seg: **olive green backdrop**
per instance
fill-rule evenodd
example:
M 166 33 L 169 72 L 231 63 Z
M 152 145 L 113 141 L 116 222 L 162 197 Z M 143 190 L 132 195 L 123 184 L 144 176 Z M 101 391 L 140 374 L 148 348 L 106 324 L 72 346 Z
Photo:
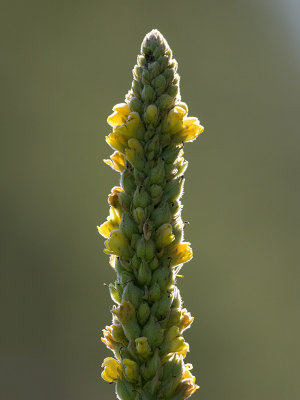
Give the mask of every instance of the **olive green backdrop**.
M 108 213 L 107 195 L 119 176 L 101 162 L 112 153 L 104 138 L 110 132 L 106 120 L 114 104 L 122 102 L 131 82 L 131 73 L 144 35 L 154 27 L 165 35 L 179 64 L 182 99 L 188 103 L 191 115 L 199 117 L 206 130 L 197 141 L 186 145 L 185 154 L 190 163 L 186 178 L 183 217 L 190 222 L 185 235 L 194 248 L 194 258 L 183 270 L 184 278 L 178 282 L 185 304 L 195 317 L 194 325 L 185 335 L 191 346 L 187 361 L 193 363 L 200 389 L 192 399 L 204 400 L 296 400 L 300 398 L 299 373 L 299 174 L 300 4 L 294 0 L 204 1 L 10 1 L 0 3 L 1 71 L 1 212 L 2 305 L 1 322 L 1 398 L 8 400 L 85 400 L 114 399 L 114 387 L 100 379 L 101 361 L 110 353 L 100 341 L 101 329 L 110 322 L 111 299 L 104 284 L 114 280 L 114 274 L 103 251 L 103 240 L 97 233 L 96 226 L 104 221 Z

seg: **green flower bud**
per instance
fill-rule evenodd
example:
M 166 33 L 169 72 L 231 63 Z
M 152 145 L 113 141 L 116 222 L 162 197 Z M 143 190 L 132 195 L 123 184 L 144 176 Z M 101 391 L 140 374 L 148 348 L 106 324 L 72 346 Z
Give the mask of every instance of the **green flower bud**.
M 140 236 L 138 233 L 134 233 L 132 236 L 131 241 L 130 243 L 132 248 L 135 249 L 136 249 L 137 244 L 138 240 L 139 242 Z
M 144 68 L 142 73 L 142 77 L 141 80 L 144 85 L 148 85 L 150 82 L 150 72 L 146 69 Z
M 146 259 L 150 261 L 154 257 L 155 251 L 155 245 L 153 241 L 154 240 L 148 240 L 147 242 L 146 240 L 145 257 Z
M 136 319 L 134 306 L 129 302 L 127 301 L 123 301 L 119 308 L 113 309 L 112 312 L 119 320 L 121 322 L 124 332 L 125 335 L 128 340 L 135 339 L 140 336 L 141 330 L 141 329 Z
M 156 317 L 160 320 L 166 317 L 166 316 L 170 309 L 172 301 L 172 297 L 168 294 L 164 294 L 161 298 L 156 304 L 158 305 L 156 311 Z
M 182 302 L 179 290 L 176 288 L 175 290 L 174 288 L 173 297 L 172 308 L 180 309 L 181 307 Z M 178 325 L 177 323 L 176 325 Z
M 147 337 L 140 337 L 135 340 L 136 344 L 136 347 L 139 354 L 143 359 L 148 359 L 151 354 L 151 349 L 148 343 L 148 341 Z
M 137 225 L 128 212 L 125 212 L 122 217 L 120 228 L 129 240 L 131 239 L 133 234 L 137 234 L 138 233 L 138 229 Z
M 145 179 L 145 174 L 141 171 L 139 169 L 135 168 L 134 171 L 134 176 L 136 185 L 138 185 L 138 186 L 142 185 Z
M 136 80 L 140 80 L 142 75 L 143 69 L 140 67 L 136 65 L 133 69 L 133 75 Z
M 139 369 L 137 364 L 135 361 L 128 359 L 123 359 L 123 368 L 124 374 L 126 378 L 129 382 L 134 383 L 138 381 L 139 379 Z
M 150 193 L 152 198 L 154 199 L 162 196 L 163 192 L 162 186 L 161 185 L 157 185 L 155 184 L 150 187 Z
M 168 163 L 173 164 L 176 159 L 181 155 L 179 154 L 183 154 L 183 152 L 182 148 L 178 147 L 176 148 L 166 149 L 162 154 L 162 159 Z
M 161 293 L 160 286 L 155 282 L 151 287 L 149 293 L 149 301 L 153 303 L 158 301 L 160 299 Z
M 169 57 L 167 55 L 163 55 L 159 57 L 158 60 L 157 60 L 160 65 L 160 71 L 164 71 L 167 67 L 169 62 Z
M 116 270 L 118 281 L 119 281 L 121 285 L 125 285 L 128 281 L 130 281 L 134 278 L 133 274 L 132 274 L 123 268 L 119 262 L 117 262 L 116 265 Z
M 144 222 L 144 221 L 146 217 L 146 213 L 144 209 L 140 207 L 138 207 L 134 209 L 132 213 L 134 218 L 135 222 L 139 225 Z
M 188 163 L 180 160 L 174 165 L 170 164 L 166 164 L 166 168 L 165 169 L 166 173 L 166 177 L 168 181 L 177 177 L 180 177 L 185 171 L 188 165 Z
M 156 77 L 159 73 L 160 69 L 159 63 L 156 61 L 151 63 L 150 63 L 148 67 L 149 68 L 150 76 L 152 79 Z
M 154 56 L 156 60 L 158 60 L 160 56 L 164 54 L 164 50 L 160 47 L 157 46 L 153 52 L 153 56 Z
M 159 323 L 155 320 L 154 316 L 150 316 L 150 317 L 147 323 L 144 327 L 142 331 L 142 335 L 146 337 L 150 346 L 153 348 L 157 347 L 161 345 L 164 339 L 164 335 L 161 327 Z
M 142 285 L 149 285 L 149 284 L 151 281 L 152 276 L 151 271 L 146 262 L 144 261 L 141 262 L 138 273 L 138 282 Z
M 124 269 L 130 272 L 131 272 L 132 268 L 131 267 L 131 258 L 130 260 L 126 259 L 123 257 L 119 257 L 118 261 L 122 266 Z
M 169 65 L 175 73 L 175 79 L 177 75 L 178 76 L 178 74 L 176 74 L 176 72 L 178 68 L 178 64 L 176 60 L 174 59 L 172 59 L 169 64 Z
M 163 384 L 163 388 L 162 390 L 166 398 L 171 398 L 170 396 L 173 394 L 184 373 L 184 364 L 182 358 L 183 357 L 178 356 L 175 354 L 169 361 L 169 362 L 164 365 L 163 372 L 163 379 L 162 377 Z
M 183 239 L 183 231 L 184 225 L 180 217 L 179 217 L 173 222 L 172 227 L 172 231 L 175 237 L 174 241 L 174 245 L 176 243 L 180 243 Z
M 135 208 L 139 207 L 144 208 L 148 206 L 151 202 L 151 198 L 147 191 L 143 188 L 139 188 L 137 187 L 135 192 L 133 196 L 133 205 Z
M 145 85 L 142 91 L 142 94 L 141 94 L 143 101 L 144 101 L 149 104 L 150 103 L 152 103 L 155 99 L 155 92 L 153 88 L 149 85 Z
M 155 154 L 154 151 L 150 151 L 146 153 L 146 157 L 148 161 L 152 161 L 154 157 Z
M 170 221 L 171 214 L 170 209 L 167 203 L 161 203 L 161 205 L 154 210 L 151 216 L 151 220 L 154 228 L 161 226 L 161 225 Z
M 128 282 L 130 283 L 127 283 L 123 291 L 122 299 L 123 303 L 125 301 L 129 302 L 133 305 L 135 309 L 137 309 L 141 303 L 143 298 L 144 292 L 132 282 Z
M 180 201 L 179 200 L 175 200 L 177 201 L 174 201 L 168 204 L 169 205 L 169 209 L 172 216 L 177 215 L 180 211 L 182 206 L 181 205 Z
M 156 375 L 157 371 L 161 370 L 162 369 L 161 365 L 161 361 L 158 350 L 157 349 L 154 353 L 154 354 L 151 359 L 141 366 L 141 372 L 142 376 L 145 380 L 149 380 L 153 378 Z
M 164 70 L 163 74 L 166 79 L 167 83 L 168 84 L 169 84 L 173 81 L 175 73 L 176 72 L 172 69 L 174 68 L 168 68 Z
M 141 113 L 143 108 L 143 107 L 142 103 L 138 97 L 132 97 L 129 103 L 129 107 L 132 112 L 136 112 Z
M 172 308 L 168 317 L 168 320 L 166 326 L 163 327 L 165 328 L 169 328 L 175 325 L 179 325 L 181 320 L 181 312 L 180 310 L 176 308 L 177 309 Z
M 179 87 L 176 85 L 172 85 L 168 87 L 167 93 L 172 97 L 176 97 L 179 91 Z
M 154 257 L 153 258 L 149 264 L 149 266 L 153 272 L 159 265 L 159 262 L 157 257 L 156 256 Z
M 145 302 L 142 302 L 138 308 L 137 317 L 139 324 L 143 326 L 145 324 L 149 317 L 150 313 L 150 309 L 149 305 Z
M 166 266 L 162 267 L 161 267 L 153 272 L 152 279 L 152 284 L 156 283 L 157 284 L 158 284 L 161 290 L 165 291 L 171 288 L 174 283 L 174 278 L 172 270 L 171 270 Z
M 162 111 L 166 110 L 170 108 L 173 102 L 173 98 L 169 95 L 165 93 L 161 95 L 160 95 L 157 100 L 156 103 L 157 105 L 160 109 Z
M 157 90 L 158 89 L 160 89 L 162 92 L 160 93 L 164 93 L 163 92 L 165 88 L 167 83 L 164 75 L 160 75 L 156 77 L 152 82 L 153 87 Z
M 120 284 L 116 284 L 116 287 L 114 284 L 110 283 L 108 287 L 109 287 L 110 293 L 112 300 L 119 304 L 121 303 L 122 293 L 122 286 Z
M 156 393 L 161 386 L 161 372 L 162 371 L 158 370 L 155 375 L 153 379 L 147 382 L 143 387 L 143 392 L 145 395 L 145 399 L 154 399 L 154 397 Z
M 146 254 L 146 243 L 147 243 L 144 238 L 145 237 L 142 237 L 138 240 L 136 248 L 136 253 L 138 257 L 144 259 Z
M 164 162 L 161 160 L 159 160 L 156 166 L 150 172 L 150 182 L 151 184 L 155 184 L 162 185 L 164 181 L 165 173 L 164 166 Z
M 171 224 L 165 223 L 158 228 L 155 233 L 155 239 L 156 249 L 160 249 L 167 246 L 174 241 L 175 237 L 172 233 L 172 228 Z
M 129 210 L 132 200 L 132 196 L 129 194 L 125 192 L 122 192 L 118 194 L 118 199 L 119 197 L 120 204 L 123 210 Z
M 166 185 L 162 199 L 164 201 L 170 201 L 168 202 L 174 201 L 180 198 L 181 198 L 183 191 L 184 181 L 181 177 L 174 180 L 169 181 Z
M 136 254 L 135 253 L 131 260 L 131 264 L 134 270 L 137 270 L 139 266 L 140 262 L 140 261 Z
M 116 392 L 119 398 L 119 399 L 126 400 L 135 400 L 136 398 L 136 390 L 135 390 L 133 385 L 126 380 L 124 379 L 120 379 L 120 377 L 117 381 L 116 386 Z
M 159 115 L 157 106 L 153 104 L 150 104 L 147 108 L 144 114 L 144 120 L 146 124 L 150 124 L 153 126 L 155 126 L 157 124 Z
M 138 233 L 134 233 L 132 236 L 130 244 L 133 249 L 136 249 L 137 244 L 140 238 L 140 235 Z M 136 257 L 136 254 L 135 255 Z
M 142 83 L 139 81 L 133 80 L 132 87 L 134 94 L 138 97 L 140 97 L 142 92 L 143 86 L 142 88 Z
M 142 67 L 146 64 L 146 60 L 144 56 L 143 55 L 139 55 L 137 58 L 138 65 L 141 67 Z
M 157 151 L 159 148 L 159 135 L 157 134 L 155 135 L 154 135 L 152 139 L 149 140 L 146 146 L 147 151 L 153 151 L 157 152 Z
M 121 177 L 121 184 L 125 191 L 126 192 L 130 194 L 133 194 L 136 188 L 135 180 L 134 177 L 131 172 L 127 169 L 126 169 L 122 172 Z

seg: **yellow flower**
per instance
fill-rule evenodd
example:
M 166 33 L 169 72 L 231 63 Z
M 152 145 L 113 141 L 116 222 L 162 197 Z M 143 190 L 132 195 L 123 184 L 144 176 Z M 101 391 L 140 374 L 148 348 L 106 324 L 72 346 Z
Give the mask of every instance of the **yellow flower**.
M 175 391 L 173 398 L 177 400 L 181 399 L 185 399 L 189 397 L 198 389 L 199 389 L 199 386 L 194 384 L 191 379 L 184 379 L 186 380 L 182 380 L 178 385 Z
M 194 317 L 191 316 L 190 312 L 189 312 L 185 309 L 184 308 L 181 312 L 181 317 L 179 327 L 181 332 L 182 332 L 190 326 L 194 320 Z
M 191 246 L 190 248 L 190 243 L 186 242 L 181 243 L 175 245 L 175 246 L 170 249 L 168 253 L 171 258 L 171 261 L 170 266 L 174 266 L 185 263 L 186 262 L 192 259 L 193 255 L 193 252 Z
M 110 214 L 106 221 L 102 225 L 97 227 L 98 231 L 103 237 L 108 238 L 110 237 L 110 234 L 112 230 L 118 229 L 121 219 L 117 209 L 113 207 L 110 207 Z
M 192 383 L 195 383 L 195 375 L 194 377 L 190 371 L 193 367 L 193 365 L 189 363 L 187 364 L 185 364 L 185 368 L 183 376 L 182 380 L 183 379 L 190 379 Z
M 119 214 L 121 212 L 120 208 L 121 204 L 120 206 L 119 194 L 124 192 L 124 190 L 122 187 L 114 186 L 111 190 L 111 192 L 108 197 L 108 204 L 116 209 Z
M 180 107 L 174 107 L 174 108 L 170 110 L 167 116 L 164 120 L 162 124 L 162 132 L 171 134 L 175 133 L 179 131 L 183 128 L 183 118 L 185 110 Z
M 126 103 L 121 103 L 119 104 L 118 104 L 113 107 L 114 113 L 109 116 L 107 120 L 108 124 L 114 127 L 122 125 L 126 120 L 130 112 L 129 107 Z
M 161 346 L 161 350 L 162 354 L 177 353 L 178 355 L 182 355 L 183 358 L 185 358 L 188 351 L 189 351 L 189 347 L 188 343 L 185 342 L 183 336 L 180 334 L 179 329 L 177 326 L 172 326 L 166 333 L 163 345 Z
M 126 138 L 136 138 L 141 139 L 143 138 L 144 128 L 140 116 L 137 112 L 131 112 L 128 116 L 126 121 L 125 123 L 115 128 L 114 132 L 125 137 Z
M 101 341 L 106 344 L 107 347 L 114 351 L 114 348 L 115 342 L 112 336 L 112 330 L 111 326 L 107 326 L 105 327 L 107 328 L 102 330 L 104 338 L 103 336 L 101 339 Z
M 108 382 L 113 383 L 111 382 L 116 382 L 118 378 L 122 375 L 122 369 L 120 364 L 116 359 L 110 357 L 106 358 L 105 358 L 103 364 L 102 362 L 102 366 L 104 369 L 101 374 L 102 378 Z
M 112 268 L 115 269 L 116 262 L 117 260 L 117 256 L 113 255 L 110 255 L 109 263 Z
M 189 114 L 188 113 L 188 107 L 186 103 L 181 101 L 177 103 L 176 106 L 180 107 L 185 110 L 185 115 Z
M 200 125 L 199 120 L 196 118 L 187 118 L 183 120 L 183 129 L 179 132 L 177 134 L 177 139 L 181 141 L 188 142 L 195 140 L 204 130 L 204 127 Z
M 189 344 L 187 342 L 183 342 L 180 346 L 176 351 L 177 354 L 182 355 L 183 359 L 184 357 L 185 359 L 187 352 L 189 352 Z
M 130 252 L 129 245 L 127 240 L 121 231 L 122 230 L 116 229 L 110 233 L 110 235 L 109 239 L 105 241 L 106 249 L 104 249 L 105 254 L 121 256 L 125 257 L 125 258 L 130 256 Z
M 103 161 L 113 169 L 121 173 L 125 168 L 126 163 L 126 159 L 124 155 L 120 152 L 119 151 L 115 151 L 110 157 L 110 161 L 109 159 L 104 159 Z
M 116 131 L 115 131 L 106 136 L 106 142 L 114 149 L 124 154 L 127 146 L 127 138 L 123 136 L 123 135 Z

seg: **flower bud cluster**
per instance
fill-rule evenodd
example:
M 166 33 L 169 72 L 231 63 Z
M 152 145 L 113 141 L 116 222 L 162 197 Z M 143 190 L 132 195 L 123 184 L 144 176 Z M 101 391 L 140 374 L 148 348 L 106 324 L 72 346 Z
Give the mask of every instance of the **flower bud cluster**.
M 108 286 L 115 305 L 112 310 L 113 323 L 104 330 L 102 341 L 113 351 L 115 358 L 106 358 L 103 363 L 102 377 L 107 381 L 116 383 L 116 392 L 119 399 L 128 400 L 186 399 L 196 391 L 195 377 L 190 372 L 192 365 L 183 363 L 189 348 L 182 335 L 183 331 L 189 327 L 193 320 L 189 312 L 183 307 L 179 291 L 176 285 L 176 277 L 182 264 L 190 260 L 193 254 L 189 243 L 184 241 L 180 199 L 183 193 L 184 175 L 187 165 L 183 157 L 183 143 L 194 140 L 203 130 L 197 119 L 188 117 L 187 105 L 180 100 L 177 63 L 172 57 L 172 52 L 162 35 L 156 29 L 145 36 L 137 63 L 133 70 L 133 83 L 124 103 L 116 105 L 107 121 L 114 130 L 105 139 L 115 151 L 106 163 L 121 174 L 120 187 L 114 187 L 108 199 L 110 210 L 108 220 L 97 229 L 107 239 L 105 252 L 110 256 L 110 263 L 117 275 L 116 281 Z

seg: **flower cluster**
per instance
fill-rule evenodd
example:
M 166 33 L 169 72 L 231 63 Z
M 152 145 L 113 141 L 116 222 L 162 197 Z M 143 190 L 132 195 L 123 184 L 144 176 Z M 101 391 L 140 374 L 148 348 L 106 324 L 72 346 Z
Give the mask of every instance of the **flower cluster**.
M 157 30 L 153 30 L 144 38 L 133 74 L 133 83 L 124 103 L 116 105 L 107 121 L 114 130 L 105 139 L 115 151 L 106 163 L 121 174 L 120 187 L 113 187 L 108 199 L 110 210 L 108 220 L 97 229 L 107 239 L 105 253 L 110 255 L 110 264 L 115 269 L 117 280 L 108 286 L 115 305 L 112 310 L 113 323 L 104 330 L 102 340 L 113 352 L 115 358 L 106 358 L 103 363 L 102 377 L 109 382 L 115 382 L 117 397 L 122 400 L 155 400 L 162 399 L 182 400 L 192 395 L 198 388 L 191 373 L 192 365 L 183 363 L 189 348 L 182 335 L 183 331 L 191 325 L 193 318 L 182 305 L 180 293 L 176 285 L 176 277 L 183 263 L 189 261 L 193 255 L 190 244 L 183 239 L 184 224 L 181 217 L 181 199 L 184 183 L 184 174 L 188 163 L 183 157 L 183 144 L 192 141 L 204 130 L 197 118 L 188 117 L 187 105 L 180 100 L 177 63 L 172 57 L 172 51 L 163 37 Z

